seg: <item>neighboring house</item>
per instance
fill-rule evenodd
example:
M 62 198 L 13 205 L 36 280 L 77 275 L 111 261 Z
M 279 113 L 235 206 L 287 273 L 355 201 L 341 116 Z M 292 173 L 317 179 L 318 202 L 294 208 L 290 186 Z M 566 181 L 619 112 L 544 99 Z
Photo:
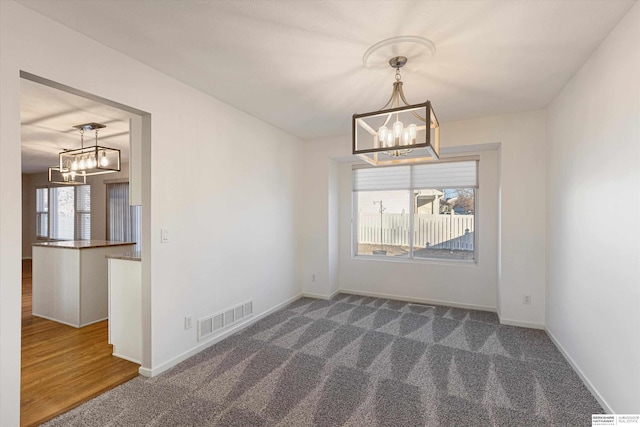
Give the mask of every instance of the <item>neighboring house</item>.
M 437 214 L 441 212 L 441 205 L 443 194 L 441 190 L 428 189 L 426 190 L 418 190 L 415 195 L 415 205 L 414 212 L 420 214 Z

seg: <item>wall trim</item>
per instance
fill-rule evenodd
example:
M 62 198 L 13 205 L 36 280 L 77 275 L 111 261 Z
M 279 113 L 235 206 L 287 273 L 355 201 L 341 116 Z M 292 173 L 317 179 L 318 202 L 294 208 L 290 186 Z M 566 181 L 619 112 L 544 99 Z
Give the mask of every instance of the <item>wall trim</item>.
M 500 324 L 507 325 L 534 329 L 545 330 L 545 325 L 543 324 L 534 323 L 526 322 L 510 319 L 503 318 L 498 314 Z
M 41 314 L 37 314 L 32 312 L 32 316 L 33 316 L 41 318 L 52 321 L 72 327 L 76 329 L 79 329 L 83 327 L 87 326 L 104 321 L 104 320 L 108 320 L 108 317 L 107 317 L 89 322 L 81 325 L 75 324 L 57 319 L 47 316 Z
M 139 374 L 146 377 L 154 377 L 170 369 L 179 363 L 187 359 L 221 341 L 231 335 L 247 327 L 270 314 L 301 298 L 304 294 L 298 294 L 267 310 L 258 315 L 253 316 L 245 321 L 227 330 L 223 333 L 203 342 L 189 350 L 165 362 L 154 368 L 149 369 L 141 366 L 139 369 Z
M 613 414 L 615 413 L 609 404 L 590 381 L 574 360 L 547 326 L 545 327 L 545 331 L 576 373 L 587 388 L 598 402 L 608 414 Z
M 308 293 L 304 292 L 301 296 L 304 297 L 313 298 L 317 299 L 330 300 L 337 295 L 340 291 L 341 290 L 337 290 L 335 291 L 329 295 L 318 294 L 314 293 Z
M 139 360 L 137 360 L 133 358 L 119 354 L 117 351 L 112 353 L 113 356 L 141 365 L 143 363 Z
M 425 304 L 442 305 L 453 307 L 485 311 L 496 312 L 496 308 L 488 306 L 469 304 L 459 303 L 448 301 L 435 300 L 420 298 L 398 295 L 393 295 L 380 293 L 359 291 L 360 290 L 340 289 L 337 292 L 355 295 L 367 296 L 413 302 Z

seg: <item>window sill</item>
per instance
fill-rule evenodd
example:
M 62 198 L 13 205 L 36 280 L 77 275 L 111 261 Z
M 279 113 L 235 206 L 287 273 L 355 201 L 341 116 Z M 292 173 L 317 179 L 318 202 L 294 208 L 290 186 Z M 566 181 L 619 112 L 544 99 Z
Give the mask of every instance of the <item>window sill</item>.
M 463 267 L 461 268 L 478 267 L 477 259 L 470 260 L 452 259 L 452 260 L 432 258 L 418 258 L 377 256 L 367 255 L 353 255 L 350 257 L 354 260 L 363 261 L 378 261 L 395 263 L 418 264 L 433 265 Z

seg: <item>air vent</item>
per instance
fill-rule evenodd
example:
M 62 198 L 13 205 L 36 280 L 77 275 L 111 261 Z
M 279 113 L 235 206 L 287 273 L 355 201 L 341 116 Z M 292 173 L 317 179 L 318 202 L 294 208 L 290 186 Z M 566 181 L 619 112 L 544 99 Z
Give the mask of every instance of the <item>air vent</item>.
M 201 341 L 210 338 L 222 330 L 228 328 L 253 314 L 253 310 L 252 301 L 249 301 L 221 311 L 215 314 L 202 318 L 198 320 L 198 341 Z
M 226 311 L 224 314 L 224 324 L 227 325 L 228 325 L 234 322 L 234 309 L 233 309 Z
M 213 318 L 209 318 L 200 322 L 200 334 L 203 335 L 207 335 L 212 333 L 213 331 Z
M 214 316 L 213 317 L 213 328 L 212 332 L 215 331 L 222 329 L 224 326 L 224 318 L 223 314 L 219 314 Z

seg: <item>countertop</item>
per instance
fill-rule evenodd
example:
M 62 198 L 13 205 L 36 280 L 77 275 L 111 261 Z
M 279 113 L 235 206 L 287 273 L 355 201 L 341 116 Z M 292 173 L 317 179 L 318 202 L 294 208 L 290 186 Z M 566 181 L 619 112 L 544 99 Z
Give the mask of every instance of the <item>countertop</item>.
M 60 241 L 50 242 L 34 243 L 33 246 L 39 246 L 55 248 L 72 249 L 83 249 L 96 248 L 118 246 L 122 246 L 135 245 L 135 242 L 125 242 L 102 240 L 80 240 L 76 241 Z
M 105 257 L 109 259 L 127 260 L 132 261 L 141 261 L 141 252 L 139 251 L 131 251 L 129 252 L 106 254 Z

